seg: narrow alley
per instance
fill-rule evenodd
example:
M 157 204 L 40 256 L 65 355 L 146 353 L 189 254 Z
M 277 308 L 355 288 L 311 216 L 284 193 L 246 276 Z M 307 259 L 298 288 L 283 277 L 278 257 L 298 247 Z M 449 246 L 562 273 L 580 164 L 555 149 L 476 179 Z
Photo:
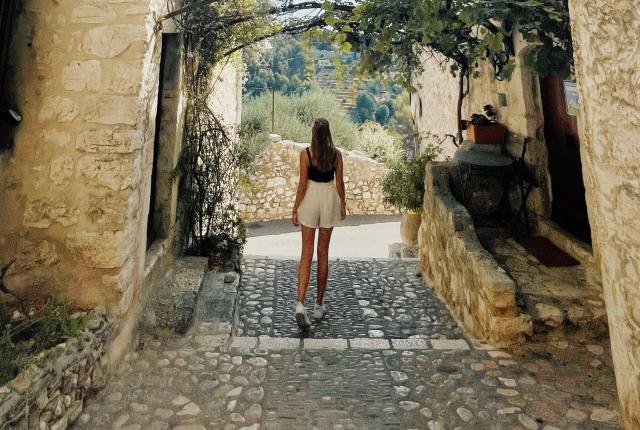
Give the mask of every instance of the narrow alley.
M 332 261 L 327 298 L 328 312 L 323 320 L 314 322 L 309 333 L 299 334 L 292 317 L 296 271 L 295 260 L 256 258 L 244 259 L 242 279 L 237 294 L 236 322 L 196 322 L 184 337 L 148 332 L 141 335 L 138 351 L 131 353 L 102 392 L 88 402 L 74 429 L 175 429 L 180 430 L 235 429 L 621 429 L 617 411 L 615 386 L 608 344 L 577 344 L 561 341 L 545 346 L 505 351 L 467 339 L 441 303 L 417 275 L 419 262 L 370 259 Z M 314 293 L 313 273 L 307 304 Z

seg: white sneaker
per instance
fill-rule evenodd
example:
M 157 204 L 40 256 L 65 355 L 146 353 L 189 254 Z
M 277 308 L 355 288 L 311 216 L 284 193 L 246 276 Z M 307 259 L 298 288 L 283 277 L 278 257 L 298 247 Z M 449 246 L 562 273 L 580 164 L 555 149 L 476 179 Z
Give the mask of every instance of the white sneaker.
M 316 319 L 321 319 L 324 315 L 326 312 L 326 305 L 320 305 L 316 303 L 315 304 L 313 313 L 313 317 Z
M 310 320 L 306 312 L 305 305 L 301 302 L 296 303 L 295 319 L 299 328 L 304 330 L 309 328 L 311 324 Z

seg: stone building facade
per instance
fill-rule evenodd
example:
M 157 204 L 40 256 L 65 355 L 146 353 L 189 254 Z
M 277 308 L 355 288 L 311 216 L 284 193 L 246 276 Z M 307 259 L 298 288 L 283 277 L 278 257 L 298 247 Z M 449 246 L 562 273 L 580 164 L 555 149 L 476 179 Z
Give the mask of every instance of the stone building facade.
M 173 256 L 177 191 L 173 170 L 179 156 L 184 118 L 180 38 L 168 21 L 160 25 L 158 20 L 174 2 L 155 0 L 63 1 L 29 0 L 22 3 L 16 17 L 6 92 L 24 118 L 13 131 L 13 146 L 0 149 L 0 263 L 15 260 L 5 280 L 8 287 L 22 295 L 40 295 L 53 292 L 65 295 L 76 305 L 83 308 L 104 307 L 115 321 L 114 338 L 109 350 L 111 363 L 116 361 L 132 337 L 150 285 Z M 239 71 L 231 71 L 227 84 L 233 88 L 223 96 L 228 97 L 232 121 L 239 115 Z
M 621 409 L 626 428 L 640 428 L 640 223 L 636 214 L 640 205 L 640 154 L 637 149 L 635 131 L 640 124 L 640 1 L 570 0 L 570 10 L 574 43 L 575 77 L 581 101 L 575 134 L 579 137 L 579 155 L 577 175 L 584 188 L 575 187 L 575 194 L 585 194 L 592 247 L 572 235 L 562 234 L 563 247 L 583 262 L 588 260 L 600 265 Z M 548 105 L 544 105 L 547 91 L 553 87 L 523 67 L 517 67 L 512 80 L 503 82 L 495 80 L 489 67 L 485 67 L 479 79 L 472 80 L 469 95 L 465 101 L 463 118 L 481 110 L 486 103 L 498 107 L 499 119 L 511 131 L 506 149 L 513 155 L 519 156 L 525 137 L 527 141 L 526 161 L 537 183 L 527 201 L 534 229 L 544 234 L 558 231 L 554 215 L 558 184 L 553 184 L 553 148 L 548 145 Z M 433 59 L 428 61 L 425 73 L 414 79 L 423 85 L 411 101 L 418 128 L 430 142 L 451 141 L 444 136 L 456 134 L 457 81 Z M 439 230 L 424 224 L 421 233 L 423 260 L 428 266 L 422 268 L 428 280 L 442 282 L 445 290 L 449 281 L 438 278 L 443 273 L 434 262 L 439 259 L 432 243 Z M 448 204 L 445 193 L 433 193 L 425 198 L 425 215 L 437 214 L 435 210 Z M 445 220 L 456 218 L 456 202 L 451 202 L 450 215 L 433 219 L 446 228 Z M 461 237 L 469 227 L 453 223 L 451 232 Z M 433 177 L 443 168 L 437 168 L 426 175 L 433 184 L 442 187 Z M 445 154 L 452 156 L 456 148 L 445 142 Z M 516 54 L 521 51 L 524 41 L 515 37 Z M 449 308 L 464 305 L 453 300 Z M 474 325 L 482 319 L 474 314 Z
M 259 158 L 254 169 L 246 178 L 248 183 L 241 187 L 239 198 L 239 207 L 242 218 L 249 222 L 254 222 L 289 218 L 294 205 L 299 177 L 299 154 L 307 145 L 284 140 L 277 135 L 272 135 L 273 139 Z M 399 214 L 398 210 L 383 201 L 381 180 L 386 170 L 386 166 L 357 151 L 343 151 L 344 173 L 348 214 L 371 215 Z
M 581 153 L 594 246 L 594 253 L 602 269 L 603 286 L 609 324 L 612 351 L 617 380 L 622 415 L 627 429 L 640 428 L 640 219 L 637 215 L 640 208 L 640 150 L 637 143 L 636 131 L 640 126 L 640 0 L 589 0 L 585 1 L 571 0 L 570 5 L 575 52 L 576 74 L 582 102 L 582 110 L 579 120 L 583 145 Z

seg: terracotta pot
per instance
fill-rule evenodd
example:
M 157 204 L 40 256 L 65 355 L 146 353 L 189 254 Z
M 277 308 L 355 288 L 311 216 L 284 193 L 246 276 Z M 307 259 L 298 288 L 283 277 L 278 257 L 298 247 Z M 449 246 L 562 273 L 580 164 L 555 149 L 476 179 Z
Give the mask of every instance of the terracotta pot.
M 480 144 L 502 144 L 504 141 L 506 133 L 506 127 L 503 125 L 498 123 L 491 125 L 477 125 L 469 123 L 468 126 L 468 137 L 473 143 Z
M 401 238 L 402 242 L 408 245 L 416 245 L 418 242 L 418 231 L 420 227 L 421 221 L 421 214 L 414 212 L 405 212 L 401 219 L 400 228 Z

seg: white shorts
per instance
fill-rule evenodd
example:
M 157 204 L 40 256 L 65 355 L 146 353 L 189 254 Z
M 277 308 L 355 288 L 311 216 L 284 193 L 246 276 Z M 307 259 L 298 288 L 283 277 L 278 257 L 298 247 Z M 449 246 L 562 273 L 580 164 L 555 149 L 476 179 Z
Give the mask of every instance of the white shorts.
M 331 228 L 337 225 L 342 219 L 341 215 L 340 198 L 334 181 L 325 183 L 308 180 L 307 190 L 303 199 L 298 209 L 298 219 L 301 225 L 311 228 Z

